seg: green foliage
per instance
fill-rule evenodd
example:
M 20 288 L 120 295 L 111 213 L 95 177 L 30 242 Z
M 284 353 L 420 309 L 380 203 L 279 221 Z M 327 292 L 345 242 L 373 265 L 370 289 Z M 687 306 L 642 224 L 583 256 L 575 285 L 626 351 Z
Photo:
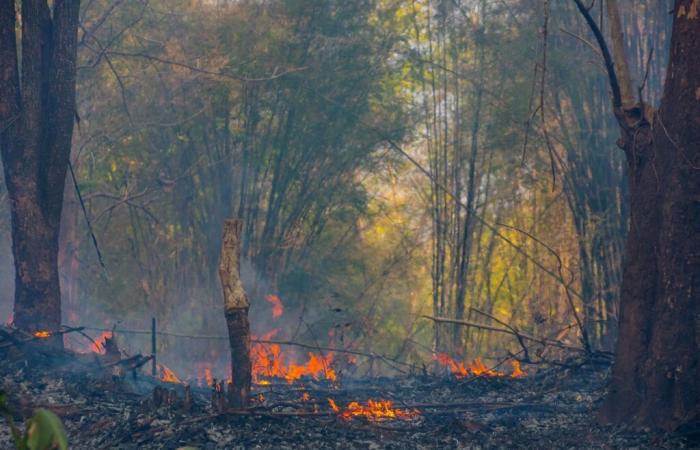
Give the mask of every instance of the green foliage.
M 36 409 L 31 418 L 27 420 L 25 431 L 23 432 L 16 426 L 10 410 L 7 404 L 7 397 L 5 392 L 0 391 L 0 415 L 7 421 L 10 428 L 14 444 L 17 450 L 68 450 L 68 445 L 65 430 L 62 423 L 58 417 L 52 412 L 42 408 Z

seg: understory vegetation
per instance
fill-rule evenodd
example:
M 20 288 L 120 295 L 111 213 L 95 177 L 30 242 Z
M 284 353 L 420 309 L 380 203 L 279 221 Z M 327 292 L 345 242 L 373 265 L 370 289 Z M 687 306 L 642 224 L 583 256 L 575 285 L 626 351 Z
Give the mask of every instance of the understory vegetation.
M 251 298 L 253 333 L 262 334 L 279 327 L 278 337 L 381 354 L 416 365 L 428 364 L 439 351 L 456 357 L 496 359 L 521 349 L 513 335 L 429 320 L 424 315 L 491 325 L 501 322 L 532 336 L 547 337 L 576 346 L 611 351 L 615 340 L 627 214 L 624 155 L 615 148 L 619 131 L 610 107 L 608 83 L 598 50 L 587 40 L 588 32 L 573 3 L 532 0 L 282 0 L 276 1 L 84 0 L 78 42 L 77 121 L 62 220 L 60 262 L 64 324 L 147 329 L 155 316 L 160 330 L 195 335 L 225 334 L 217 266 L 224 218 L 244 219 L 244 282 Z M 632 76 L 651 101 L 660 98 L 670 21 L 665 2 L 640 1 L 632 8 L 621 6 Z M 0 182 L 0 317 L 10 317 L 13 279 L 7 194 Z M 163 337 L 158 352 L 177 352 L 187 360 L 225 357 L 226 350 L 203 356 L 201 345 Z M 269 294 L 283 299 L 284 317 L 271 319 Z M 557 357 L 554 349 L 531 359 Z M 133 347 L 148 345 L 134 337 Z

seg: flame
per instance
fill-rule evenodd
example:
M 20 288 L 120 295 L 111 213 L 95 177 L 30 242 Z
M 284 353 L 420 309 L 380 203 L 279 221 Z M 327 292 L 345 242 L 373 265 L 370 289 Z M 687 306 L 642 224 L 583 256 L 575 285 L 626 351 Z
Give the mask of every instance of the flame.
M 472 375 L 477 376 L 500 377 L 505 376 L 505 373 L 497 371 L 493 369 L 489 369 L 481 360 L 478 356 L 472 363 L 469 368 Z
M 196 380 L 198 386 L 212 386 L 214 382 L 214 379 L 212 371 L 212 364 L 205 362 L 200 362 L 195 365 L 197 372 Z
M 272 304 L 272 315 L 274 319 L 278 319 L 282 315 L 284 311 L 284 307 L 281 300 L 277 295 L 270 294 L 265 296 L 265 300 Z
M 170 383 L 175 383 L 184 384 L 175 374 L 171 369 L 164 365 L 158 364 L 159 369 L 161 374 L 159 377 L 162 381 Z
M 310 400 L 310 394 L 307 392 L 303 392 L 302 397 L 302 401 L 304 401 L 305 402 Z
M 456 361 L 448 355 L 444 353 L 439 353 L 433 358 L 442 365 L 448 367 L 452 374 L 459 378 L 463 378 L 468 376 L 503 377 L 508 376 L 507 373 L 488 368 L 479 357 L 475 358 L 471 364 L 465 365 L 465 363 Z M 516 378 L 520 378 L 528 375 L 521 370 L 519 362 L 515 360 L 512 361 L 513 370 L 509 377 Z
M 439 353 L 433 357 L 441 364 L 448 367 L 453 374 L 459 378 L 468 377 L 469 373 L 468 369 L 464 367 L 464 363 L 461 362 L 459 363 L 444 353 Z
M 94 340 L 90 347 L 90 351 L 94 353 L 102 353 L 104 350 L 104 345 L 107 338 L 112 339 L 112 333 L 108 331 L 103 331 L 98 338 Z
M 365 406 L 356 401 L 350 402 L 345 409 L 341 409 L 333 399 L 327 398 L 328 402 L 332 410 L 345 420 L 349 420 L 353 417 L 364 417 L 371 421 L 377 421 L 389 419 L 410 419 L 420 415 L 420 411 L 416 409 L 402 409 L 393 407 L 393 402 L 389 400 L 368 400 Z
M 44 330 L 40 331 L 36 331 L 33 335 L 38 338 L 47 338 L 51 335 L 49 331 L 45 331 Z
M 522 370 L 521 367 L 520 362 L 516 360 L 512 360 L 511 363 L 513 370 L 511 374 L 512 379 L 513 378 L 519 378 L 526 377 L 527 373 Z
M 329 353 L 325 356 L 314 353 L 308 353 L 308 360 L 303 364 L 298 364 L 294 362 L 286 362 L 289 358 L 283 354 L 279 344 L 270 344 L 256 343 L 251 348 L 251 354 L 253 378 L 254 383 L 261 385 L 270 384 L 265 378 L 282 378 L 291 383 L 305 376 L 309 376 L 317 380 L 323 378 L 330 381 L 335 381 L 337 377 L 335 370 L 331 367 L 334 357 L 334 353 Z M 257 339 L 254 335 L 252 339 L 269 340 L 276 335 L 279 330 L 275 329 Z
M 308 353 L 309 359 L 305 365 L 290 365 L 286 375 L 284 376 L 288 383 L 290 383 L 306 375 L 313 377 L 315 379 L 319 379 L 320 375 L 323 374 L 326 380 L 335 381 L 337 377 L 335 371 L 330 366 L 333 359 L 333 353 L 328 353 L 326 357 L 312 353 Z

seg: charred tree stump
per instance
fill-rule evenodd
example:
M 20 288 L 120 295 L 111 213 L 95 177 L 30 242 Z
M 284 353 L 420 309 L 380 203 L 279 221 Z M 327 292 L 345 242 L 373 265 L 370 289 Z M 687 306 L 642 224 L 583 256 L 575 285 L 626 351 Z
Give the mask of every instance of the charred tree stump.
M 238 219 L 227 219 L 224 223 L 219 272 L 223 290 L 225 314 L 228 329 L 231 354 L 232 382 L 229 398 L 230 406 L 237 408 L 247 407 L 250 393 L 252 366 L 250 356 L 250 327 L 248 318 L 249 300 L 240 280 L 240 258 L 241 236 L 243 222 Z

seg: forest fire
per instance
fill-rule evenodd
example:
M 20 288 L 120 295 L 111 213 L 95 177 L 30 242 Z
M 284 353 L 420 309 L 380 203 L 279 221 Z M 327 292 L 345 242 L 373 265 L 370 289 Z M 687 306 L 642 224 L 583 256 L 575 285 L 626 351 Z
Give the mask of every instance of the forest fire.
M 512 359 L 511 364 L 513 369 L 510 375 L 504 372 L 498 371 L 487 367 L 479 357 L 475 358 L 469 365 L 464 362 L 457 362 L 448 355 L 444 353 L 439 353 L 433 358 L 440 364 L 449 368 L 450 372 L 458 378 L 464 378 L 469 376 L 498 377 L 502 377 L 521 378 L 527 375 L 521 368 L 519 361 Z
M 328 402 L 332 410 L 345 420 L 349 420 L 354 417 L 363 417 L 371 421 L 376 421 L 396 419 L 410 419 L 420 415 L 420 411 L 416 409 L 402 409 L 393 407 L 393 402 L 389 400 L 370 400 L 364 405 L 359 402 L 355 401 L 350 402 L 345 408 L 341 409 L 333 399 L 327 398 Z

